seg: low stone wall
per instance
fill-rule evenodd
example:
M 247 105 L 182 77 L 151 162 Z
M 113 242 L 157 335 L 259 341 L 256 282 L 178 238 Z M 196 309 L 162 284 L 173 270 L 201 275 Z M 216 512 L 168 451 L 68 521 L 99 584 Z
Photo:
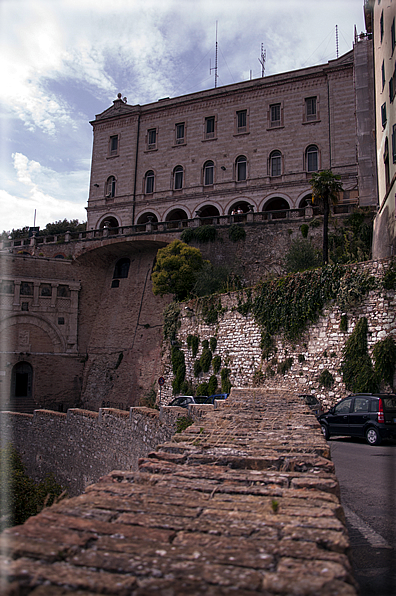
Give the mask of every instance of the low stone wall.
M 180 327 L 177 332 L 177 341 L 184 354 L 186 366 L 186 378 L 195 385 L 208 380 L 213 373 L 212 365 L 208 373 L 200 373 L 198 377 L 194 377 L 194 361 L 202 355 L 202 340 L 215 337 L 217 341 L 216 351 L 212 354 L 221 356 L 222 367 L 230 368 L 230 380 L 233 386 L 242 387 L 253 387 L 256 383 L 266 388 L 288 389 L 300 394 L 307 393 L 315 394 L 326 408 L 332 406 L 347 393 L 340 371 L 345 343 L 350 336 L 358 320 L 364 316 L 368 321 L 368 347 L 370 352 L 375 343 L 390 334 L 396 339 L 396 299 L 395 290 L 377 290 L 371 292 L 359 303 L 350 308 L 347 313 L 348 321 L 348 328 L 345 332 L 340 329 L 340 323 L 343 312 L 334 303 L 325 309 L 317 322 L 309 327 L 298 342 L 291 343 L 281 336 L 276 337 L 277 359 L 279 363 L 291 357 L 293 363 L 291 369 L 284 374 L 266 375 L 267 362 L 262 360 L 261 339 L 261 331 L 251 314 L 244 316 L 237 311 L 238 301 L 244 295 L 240 292 L 219 295 L 223 311 L 215 324 L 209 325 L 204 322 L 198 310 L 196 300 L 181 305 Z M 173 376 L 169 350 L 164 350 L 163 361 L 163 375 L 166 381 L 161 393 L 165 403 L 172 398 L 172 384 Z M 359 264 L 359 270 L 366 270 L 376 278 L 380 278 L 389 262 L 385 260 Z M 318 378 L 324 368 L 331 373 L 335 381 L 333 387 L 326 389 L 320 386 Z M 187 343 L 188 335 L 199 335 L 200 343 L 198 353 L 194 359 Z M 220 386 L 220 373 L 217 380 Z M 276 364 L 272 370 L 276 373 Z
M 59 503 L 31 518 L 23 525 L 8 529 L 0 536 L 2 592 L 5 596 L 61 596 L 67 593 L 124 596 L 181 596 L 190 595 L 223 596 L 233 593 L 243 596 L 262 594 L 266 596 L 297 595 L 356 596 L 356 587 L 348 557 L 349 542 L 339 498 L 339 488 L 329 450 L 314 416 L 294 393 L 234 388 L 230 397 L 216 410 L 209 411 L 183 433 L 175 436 L 139 462 L 139 471 L 115 470 L 87 489 L 85 494 Z

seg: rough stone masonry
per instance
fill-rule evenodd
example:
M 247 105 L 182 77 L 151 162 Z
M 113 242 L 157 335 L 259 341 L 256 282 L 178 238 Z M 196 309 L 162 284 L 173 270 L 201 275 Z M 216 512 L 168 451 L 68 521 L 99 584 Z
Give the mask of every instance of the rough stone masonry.
M 23 525 L 8 529 L 0 537 L 3 585 L 0 593 L 10 596 L 62 596 L 71 593 L 81 596 L 104 594 L 123 596 L 164 596 L 249 594 L 345 596 L 357 595 L 347 552 L 349 544 L 337 481 L 329 450 L 314 416 L 294 393 L 234 388 L 228 401 L 141 460 L 137 472 L 114 471 L 86 489 L 85 494 L 63 501 L 31 518 Z

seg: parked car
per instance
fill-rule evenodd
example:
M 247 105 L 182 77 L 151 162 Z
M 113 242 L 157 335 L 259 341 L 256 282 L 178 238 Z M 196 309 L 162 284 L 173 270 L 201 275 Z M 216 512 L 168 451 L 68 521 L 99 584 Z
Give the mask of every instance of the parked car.
M 205 404 L 207 399 L 208 399 L 208 396 L 194 396 L 194 399 L 195 403 L 200 404 Z
M 361 393 L 348 396 L 342 400 L 327 412 L 318 418 L 321 426 L 324 437 L 328 440 L 331 436 L 338 435 L 365 437 L 368 444 L 373 445 L 379 445 L 383 439 L 392 438 L 396 438 L 396 395 L 392 394 L 367 394 Z
M 315 414 L 318 417 L 322 414 L 324 413 L 324 409 L 322 405 L 316 397 L 312 395 L 308 394 L 303 394 L 299 395 L 299 397 L 304 400 L 304 401 Z
M 204 403 L 210 404 L 214 404 L 214 400 L 226 400 L 229 394 L 225 393 L 220 393 L 218 394 L 213 394 L 207 398 L 206 402 Z
M 188 405 L 196 403 L 193 396 L 180 396 L 175 398 L 167 405 L 172 406 L 185 407 L 187 409 Z

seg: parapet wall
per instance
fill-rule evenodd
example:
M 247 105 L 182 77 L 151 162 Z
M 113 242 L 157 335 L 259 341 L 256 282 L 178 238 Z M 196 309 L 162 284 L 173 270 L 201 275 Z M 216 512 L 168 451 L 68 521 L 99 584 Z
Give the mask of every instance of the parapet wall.
M 130 471 L 137 470 L 139 458 L 144 457 L 160 443 L 169 440 L 176 431 L 176 419 L 189 413 L 183 408 L 162 408 L 161 413 L 157 410 L 141 407 L 132 407 L 129 412 L 102 407 L 98 412 L 76 409 L 69 409 L 67 414 L 44 410 L 35 410 L 34 414 L 25 414 L 6 412 L 0 412 L 0 432 L 3 445 L 10 441 L 21 456 L 29 476 L 37 481 L 41 480 L 48 474 L 52 473 L 57 481 L 66 488 L 71 496 L 82 493 L 87 486 L 97 481 L 102 476 L 116 469 Z M 200 418 L 202 408 L 196 406 L 193 418 Z

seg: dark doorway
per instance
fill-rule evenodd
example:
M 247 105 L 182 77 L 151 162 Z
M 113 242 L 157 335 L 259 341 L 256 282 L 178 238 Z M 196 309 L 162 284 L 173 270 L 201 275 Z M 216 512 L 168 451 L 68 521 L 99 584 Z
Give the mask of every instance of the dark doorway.
M 10 405 L 13 411 L 32 413 L 35 407 L 33 399 L 33 368 L 28 362 L 19 362 L 13 367 L 11 381 L 11 403 Z

